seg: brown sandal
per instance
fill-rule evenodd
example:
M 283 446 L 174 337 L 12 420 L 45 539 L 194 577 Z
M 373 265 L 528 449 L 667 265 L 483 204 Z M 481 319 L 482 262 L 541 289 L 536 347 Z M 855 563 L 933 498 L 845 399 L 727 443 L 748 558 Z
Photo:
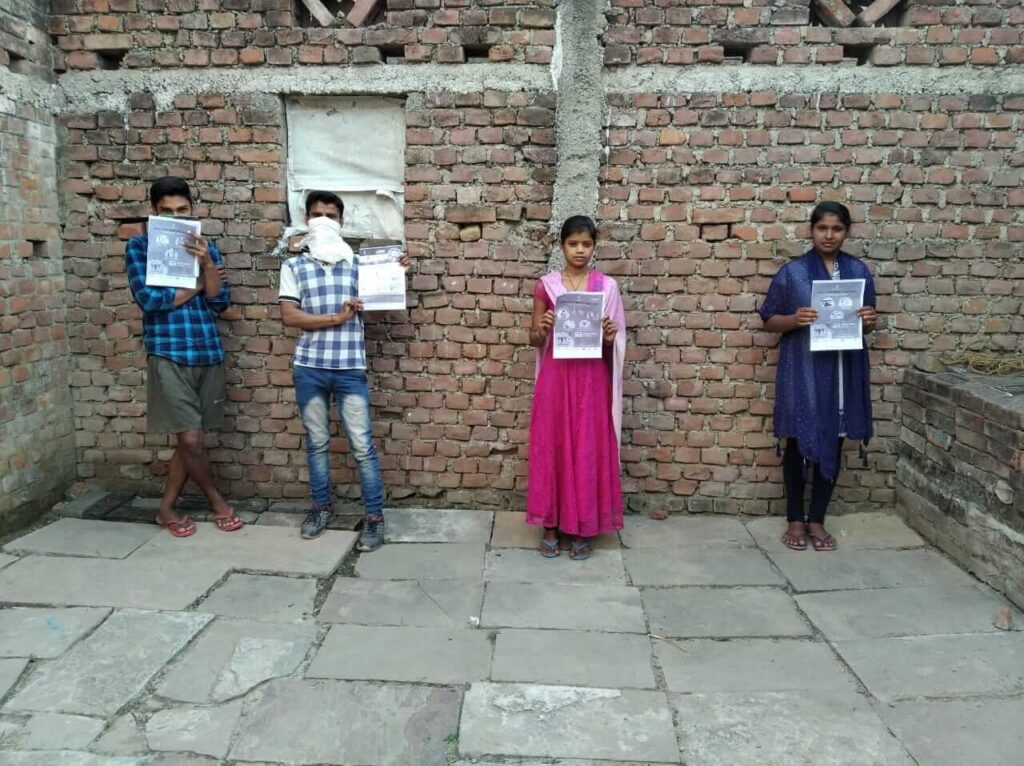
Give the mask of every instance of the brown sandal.
M 796 535 L 791 534 L 788 529 L 783 534 L 780 541 L 788 548 L 795 551 L 803 551 L 807 549 L 807 532 Z
M 806 534 L 810 539 L 815 551 L 820 552 L 834 552 L 837 548 L 837 541 L 832 535 L 826 532 L 823 536 L 817 536 L 809 532 Z

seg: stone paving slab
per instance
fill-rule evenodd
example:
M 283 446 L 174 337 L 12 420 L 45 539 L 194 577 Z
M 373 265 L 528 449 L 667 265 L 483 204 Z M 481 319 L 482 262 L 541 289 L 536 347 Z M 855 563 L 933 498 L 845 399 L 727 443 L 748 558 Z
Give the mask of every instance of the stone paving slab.
M 368 766 L 448 766 L 449 739 L 458 732 L 461 692 L 450 688 L 409 685 L 316 680 L 282 679 L 272 681 L 253 695 L 252 708 L 242 720 L 237 739 L 229 754 L 229 759 L 310 764 L 339 764 Z
M 496 640 L 491 678 L 495 681 L 528 682 L 614 688 L 656 688 L 651 660 L 651 643 L 648 637 L 634 634 L 547 630 L 524 630 L 506 629 L 499 632 Z
M 542 532 L 539 527 L 526 524 L 524 512 L 495 512 L 494 527 L 490 542 L 492 548 L 524 548 L 538 550 Z M 598 536 L 590 541 L 595 550 L 616 549 L 620 547 L 620 542 L 618 534 L 613 533 Z
M 832 640 L 850 640 L 879 637 L 998 632 L 993 623 L 999 612 L 1008 604 L 999 594 L 983 585 L 962 587 L 935 586 L 827 592 L 797 595 L 798 604 L 816 626 Z M 1020 613 L 1013 610 L 1015 625 L 1024 625 Z
M 482 577 L 484 557 L 484 545 L 478 543 L 426 544 L 394 544 L 386 545 L 371 556 L 361 556 L 356 563 L 356 574 L 360 577 L 375 579 L 412 580 L 441 579 L 471 579 L 478 580 Z
M 99 735 L 105 727 L 104 719 L 84 716 L 46 713 L 33 714 L 25 725 L 23 734 L 16 744 L 21 749 L 27 750 L 38 749 L 55 749 L 78 750 L 87 748 Z M 0 753 L 0 763 L 4 757 Z
M 475 543 L 486 544 L 491 536 L 494 513 L 487 511 L 396 508 L 386 510 L 386 540 L 390 542 L 403 543 Z
M 55 554 L 84 557 L 112 558 L 117 559 L 125 558 L 161 531 L 155 524 L 149 525 L 81 519 L 63 518 L 4 545 L 4 550 L 9 552 Z
M 878 706 L 878 713 L 922 766 L 1006 766 L 1021 762 L 1024 751 L 1024 699 L 1016 699 L 925 702 Z
M 941 554 L 929 549 L 907 550 L 841 550 L 830 553 L 819 553 L 809 549 L 802 552 L 768 552 L 772 559 L 797 591 L 803 592 L 887 588 L 933 585 L 951 588 L 973 585 L 976 581 Z
M 679 763 L 679 751 L 672 725 L 672 717 L 664 693 L 652 691 L 601 689 L 561 686 L 477 683 L 467 692 L 463 707 L 459 741 L 459 752 L 468 755 L 510 755 L 608 759 L 614 758 Z
M 842 515 L 830 515 L 825 526 L 836 539 L 840 550 L 896 549 L 923 547 L 926 543 L 896 515 L 884 513 L 857 513 Z M 780 540 L 786 525 L 785 519 L 774 517 L 752 520 L 747 525 L 747 529 L 764 550 L 783 552 L 788 550 Z
M 628 516 L 625 520 L 625 525 L 620 534 L 624 546 L 633 549 L 640 548 L 671 549 L 710 545 L 733 547 L 750 547 L 754 545 L 754 541 L 740 520 L 734 517 L 716 516 L 673 516 L 660 522 L 643 516 Z
M 257 524 L 261 526 L 277 526 L 298 529 L 304 520 L 304 516 L 297 513 L 288 513 L 273 511 L 266 511 L 260 515 Z
M 2 569 L 18 560 L 18 557 L 0 553 L 0 569 Z
M 146 726 L 146 737 L 150 749 L 157 751 L 178 751 L 208 755 L 219 758 L 226 756 L 231 742 L 232 735 L 242 712 L 242 703 L 240 701 L 217 706 L 173 708 L 159 711 L 152 716 Z
M 785 581 L 774 569 L 763 553 L 755 548 L 733 548 L 717 546 L 683 548 L 671 554 L 663 549 L 631 549 L 623 552 L 623 557 L 632 584 L 638 586 L 706 585 L 734 586 L 743 585 L 784 585 Z
M 669 695 L 677 714 L 677 727 L 685 761 L 693 766 L 882 766 L 914 766 L 913 762 L 861 695 L 851 692 L 801 690 L 793 692 L 770 692 L 746 694 L 715 694 Z
M 812 631 L 799 614 L 791 597 L 781 589 L 764 587 L 720 588 L 688 587 L 684 588 L 643 589 L 643 603 L 652 634 L 677 638 L 775 637 L 797 637 L 809 635 Z
M 109 727 L 97 741 L 92 745 L 91 750 L 101 754 L 118 756 L 141 755 L 148 753 L 148 744 L 141 728 L 136 722 L 132 714 L 128 713 L 115 719 Z
M 313 579 L 235 573 L 219 586 L 197 607 L 197 611 L 270 622 L 296 622 L 312 616 L 317 588 L 317 581 Z
M 484 591 L 483 583 L 471 580 L 423 580 L 395 581 L 352 578 L 338 578 L 318 615 L 318 621 L 373 625 L 397 625 L 427 627 L 472 628 L 479 621 Z
M 306 674 L 310 678 L 329 678 L 347 680 L 370 680 L 444 684 L 457 684 L 489 678 L 493 642 L 486 631 L 425 627 L 333 625 Z
M 11 658 L 7 659 L 0 659 L 0 699 L 3 699 L 18 681 L 28 663 L 28 659 L 24 658 Z
M 885 638 L 835 642 L 835 648 L 872 693 L 881 701 L 895 701 L 926 697 L 951 697 L 973 695 L 1024 695 L 1024 633 L 1012 633 L 942 636 Z
M 110 613 L 110 609 L 96 608 L 27 608 L 14 607 L 0 610 L 0 657 L 54 658 L 60 655 L 81 637 L 89 632 Z
M 5 752 L 0 755 L 0 765 L 5 766 L 154 766 L 154 762 L 146 758 L 139 756 L 114 757 L 81 751 L 64 750 L 30 751 Z
M 550 585 L 492 582 L 487 585 L 480 624 L 487 627 L 539 628 L 637 633 L 646 633 L 646 624 L 642 609 L 639 590 L 631 587 L 611 585 Z
M 61 657 L 38 669 L 19 692 L 7 702 L 5 709 L 102 715 L 110 716 L 140 692 L 153 676 L 212 618 L 204 614 L 144 612 L 127 610 L 113 614 L 93 633 Z
M 501 761 L 486 758 L 474 758 L 456 761 L 452 766 L 666 766 L 670 763 L 677 762 L 663 762 L 659 764 L 651 761 L 640 762 L 636 761 L 607 760 L 573 759 L 526 759 L 501 757 Z
M 509 548 L 488 551 L 485 564 L 484 579 L 488 581 L 515 582 L 589 584 L 609 584 L 626 585 L 626 579 L 621 550 L 594 550 L 590 558 L 577 561 L 564 554 L 547 560 L 540 555 L 539 551 Z
M 158 535 L 132 555 L 128 560 L 172 559 L 190 567 L 196 564 L 219 563 L 226 569 L 240 569 L 279 574 L 312 575 L 322 577 L 332 574 L 355 544 L 358 536 L 353 532 L 329 530 L 315 540 L 303 540 L 293 529 L 269 526 L 249 525 L 230 533 L 220 532 L 214 524 L 198 523 L 198 533 L 189 538 L 177 539 L 166 533 Z
M 286 676 L 296 671 L 305 658 L 317 634 L 316 624 L 312 622 L 280 624 L 247 620 L 216 619 L 177 660 L 167 672 L 157 688 L 157 695 L 184 702 L 203 703 L 222 701 L 244 693 L 270 678 Z
M 856 690 L 855 680 L 824 643 L 789 639 L 733 639 L 728 641 L 706 640 L 653 641 L 656 656 L 663 672 L 668 690 L 678 692 L 742 692 L 824 690 Z
M 136 558 L 138 552 L 126 559 L 118 560 L 41 556 L 25 556 L 18 563 L 0 571 L 0 590 L 5 600 L 13 603 L 135 608 L 144 609 L 182 610 L 201 597 L 226 573 L 228 566 L 222 562 L 161 558 Z

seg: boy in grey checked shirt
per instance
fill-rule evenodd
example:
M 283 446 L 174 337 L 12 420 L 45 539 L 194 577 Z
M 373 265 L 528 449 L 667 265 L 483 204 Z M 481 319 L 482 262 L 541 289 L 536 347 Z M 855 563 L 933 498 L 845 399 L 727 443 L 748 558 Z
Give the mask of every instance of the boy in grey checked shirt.
M 300 528 L 303 539 L 318 538 L 325 530 L 333 512 L 333 494 L 329 470 L 329 408 L 332 395 L 336 401 L 350 448 L 356 461 L 364 508 L 364 524 L 357 548 L 362 551 L 374 551 L 384 543 L 383 486 L 372 430 L 367 380 L 362 305 L 358 298 L 358 259 L 351 249 L 339 238 L 330 254 L 303 252 L 287 260 L 282 266 L 279 287 L 279 301 L 283 325 L 302 329 L 295 351 L 293 374 L 300 414 L 307 433 L 306 446 L 312 506 Z M 311 191 L 306 200 L 306 222 L 322 217 L 337 223 L 339 232 L 344 209 L 341 198 L 331 192 Z M 408 267 L 408 256 L 403 254 L 402 265 Z

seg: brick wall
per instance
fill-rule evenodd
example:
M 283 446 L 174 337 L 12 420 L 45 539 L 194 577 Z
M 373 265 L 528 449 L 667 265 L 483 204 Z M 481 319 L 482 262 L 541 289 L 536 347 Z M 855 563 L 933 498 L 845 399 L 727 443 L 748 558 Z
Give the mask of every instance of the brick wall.
M 285 66 L 296 64 L 451 63 L 474 61 L 549 63 L 555 39 L 555 13 L 546 0 L 509 3 L 480 0 L 417 2 L 410 0 L 387 0 L 383 15 L 358 28 L 339 21 L 338 26 L 325 28 L 295 12 L 302 0 L 267 0 L 262 2 L 206 0 L 54 0 L 52 29 L 59 49 L 57 69 L 99 69 L 182 66 L 192 67 Z
M 53 80 L 53 49 L 48 32 L 49 22 L 47 0 L 0 0 L 0 68 L 46 80 Z
M 767 65 L 795 65 L 816 64 L 894 66 L 942 66 L 959 65 L 990 66 L 1024 62 L 1024 7 L 1014 0 L 979 3 L 968 0 L 906 0 L 883 21 L 895 26 L 833 28 L 812 23 L 810 1 L 771 2 L 767 0 L 733 1 L 688 0 L 684 2 L 648 2 L 633 0 L 611 0 L 612 11 L 606 36 L 605 61 L 609 66 L 666 64 L 670 65 L 739 63 L 744 62 Z
M 622 277 L 632 340 L 625 421 L 627 490 L 692 510 L 762 512 L 768 503 L 781 512 L 782 491 L 770 426 L 775 336 L 761 332 L 754 309 L 780 263 L 808 248 L 806 217 L 813 203 L 834 199 L 850 206 L 855 221 L 846 249 L 867 259 L 875 277 L 883 318 L 871 341 L 875 427 L 870 470 L 847 471 L 840 479 L 839 506 L 892 507 L 902 371 L 917 351 L 955 349 L 982 333 L 996 349 L 1023 350 L 1024 226 L 1019 137 L 1024 126 L 1024 98 L 902 96 L 895 94 L 798 95 L 769 92 L 612 96 L 599 216 L 614 241 L 603 246 L 609 272 Z M 860 467 L 856 452 L 847 452 L 848 468 Z
M 53 504 L 76 474 L 71 394 L 67 384 L 70 360 L 65 328 L 64 283 L 59 225 L 56 158 L 57 138 L 53 115 L 49 111 L 0 92 L 0 534 L 26 522 L 41 509 Z M 27 90 L 46 88 L 45 82 L 36 79 L 40 69 L 49 76 L 47 44 L 43 3 L 0 2 L 0 76 L 23 84 Z
M 899 511 L 915 529 L 979 577 L 1005 594 L 1019 606 L 1024 604 L 1024 442 L 1024 375 L 987 378 L 959 371 L 930 375 L 914 370 L 905 375 L 897 487 Z
M 172 110 L 159 111 L 148 95 L 134 96 L 129 114 L 65 115 L 67 218 L 65 230 L 69 299 L 69 335 L 77 366 L 72 376 L 80 450 L 79 473 L 108 485 L 157 488 L 169 454 L 167 437 L 146 435 L 140 314 L 127 291 L 123 261 L 124 240 L 137 229 L 128 221 L 147 212 L 147 181 L 166 172 L 189 178 L 199 192 L 197 212 L 225 255 L 239 316 L 222 324 L 228 356 L 229 418 L 213 445 L 212 458 L 224 487 L 233 497 L 298 498 L 306 496 L 305 461 L 290 375 L 294 333 L 283 330 L 275 300 L 280 259 L 268 255 L 284 225 L 283 104 L 277 96 L 208 95 L 178 97 Z M 407 100 L 406 236 L 417 265 L 411 279 L 415 308 L 368 327 L 368 350 L 372 365 L 376 431 L 382 450 L 382 469 L 395 499 L 414 493 L 428 499 L 446 493 L 447 502 L 508 502 L 501 490 L 513 489 L 524 470 L 518 461 L 503 459 L 524 451 L 532 376 L 524 322 L 535 277 L 543 273 L 554 164 L 553 99 L 547 94 L 485 92 L 472 94 L 415 93 Z M 336 480 L 351 486 L 355 477 L 343 454 L 335 455 Z
M 868 470 L 849 452 L 836 505 L 842 509 L 891 509 L 895 498 L 901 379 L 918 351 L 962 347 L 980 335 L 995 349 L 1024 350 L 1022 97 L 998 78 L 1021 76 L 1023 8 L 1017 0 L 906 0 L 877 28 L 832 29 L 812 17 L 809 0 L 612 0 L 602 40 L 566 25 L 601 9 L 569 0 L 562 12 L 561 46 L 555 48 L 556 13 L 547 1 L 391 0 L 362 27 L 340 21 L 326 30 L 296 14 L 293 0 L 54 0 L 51 30 L 60 49 L 56 68 L 121 71 L 68 72 L 60 78 L 72 103 L 62 119 L 68 321 L 80 476 L 116 487 L 157 490 L 170 453 L 168 439 L 145 434 L 141 321 L 123 282 L 123 245 L 146 208 L 147 181 L 166 172 L 188 177 L 200 193 L 199 211 L 226 254 L 237 310 L 222 328 L 229 353 L 230 412 L 226 428 L 210 443 L 218 477 L 232 497 L 300 498 L 305 495 L 304 458 L 288 369 L 293 337 L 281 328 L 275 303 L 278 260 L 268 254 L 285 222 L 283 93 L 389 92 L 386 79 L 407 83 L 406 236 L 415 257 L 412 309 L 368 328 L 376 429 L 392 500 L 521 507 L 533 359 L 526 337 L 532 281 L 548 267 L 552 204 L 594 199 L 602 226 L 601 267 L 621 279 L 630 323 L 623 452 L 625 487 L 631 508 L 757 513 L 781 510 L 782 491 L 770 424 L 775 336 L 763 333 L 753 311 L 778 265 L 805 247 L 807 214 L 814 202 L 835 198 L 851 206 L 857 222 L 848 247 L 868 260 L 877 278 L 883 320 L 872 345 L 877 437 Z M 605 148 L 599 172 L 572 153 L 586 121 L 584 145 Z M 339 442 L 334 477 L 352 493 L 353 469 Z M 595 45 L 604 45 L 605 73 L 574 68 Z M 545 83 L 567 72 L 582 73 L 557 99 Z M 494 66 L 440 66 L 487 61 Z

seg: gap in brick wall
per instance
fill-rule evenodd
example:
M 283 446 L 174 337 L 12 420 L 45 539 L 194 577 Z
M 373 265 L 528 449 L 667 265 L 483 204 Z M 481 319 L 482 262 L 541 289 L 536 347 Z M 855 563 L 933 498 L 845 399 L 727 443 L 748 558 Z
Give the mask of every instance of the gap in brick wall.
M 862 44 L 860 45 L 848 44 L 843 46 L 843 59 L 855 59 L 858 65 L 869 65 L 871 53 L 875 46 L 874 44 Z
M 729 43 L 723 45 L 723 64 L 740 64 L 749 61 L 751 52 L 754 48 L 754 44 L 747 44 Z
M 126 50 L 113 50 L 97 51 L 97 59 L 100 69 L 107 70 L 112 70 L 119 69 L 128 51 Z
M 31 255 L 33 259 L 45 259 L 49 257 L 49 244 L 44 240 L 35 240 L 29 239 L 28 243 L 31 249 Z
M 478 43 L 476 44 L 463 44 L 463 49 L 466 63 L 486 63 L 490 61 L 489 51 L 494 45 L 486 43 Z
M 385 64 L 403 63 L 405 56 L 405 50 L 404 45 L 398 44 L 376 45 Z

